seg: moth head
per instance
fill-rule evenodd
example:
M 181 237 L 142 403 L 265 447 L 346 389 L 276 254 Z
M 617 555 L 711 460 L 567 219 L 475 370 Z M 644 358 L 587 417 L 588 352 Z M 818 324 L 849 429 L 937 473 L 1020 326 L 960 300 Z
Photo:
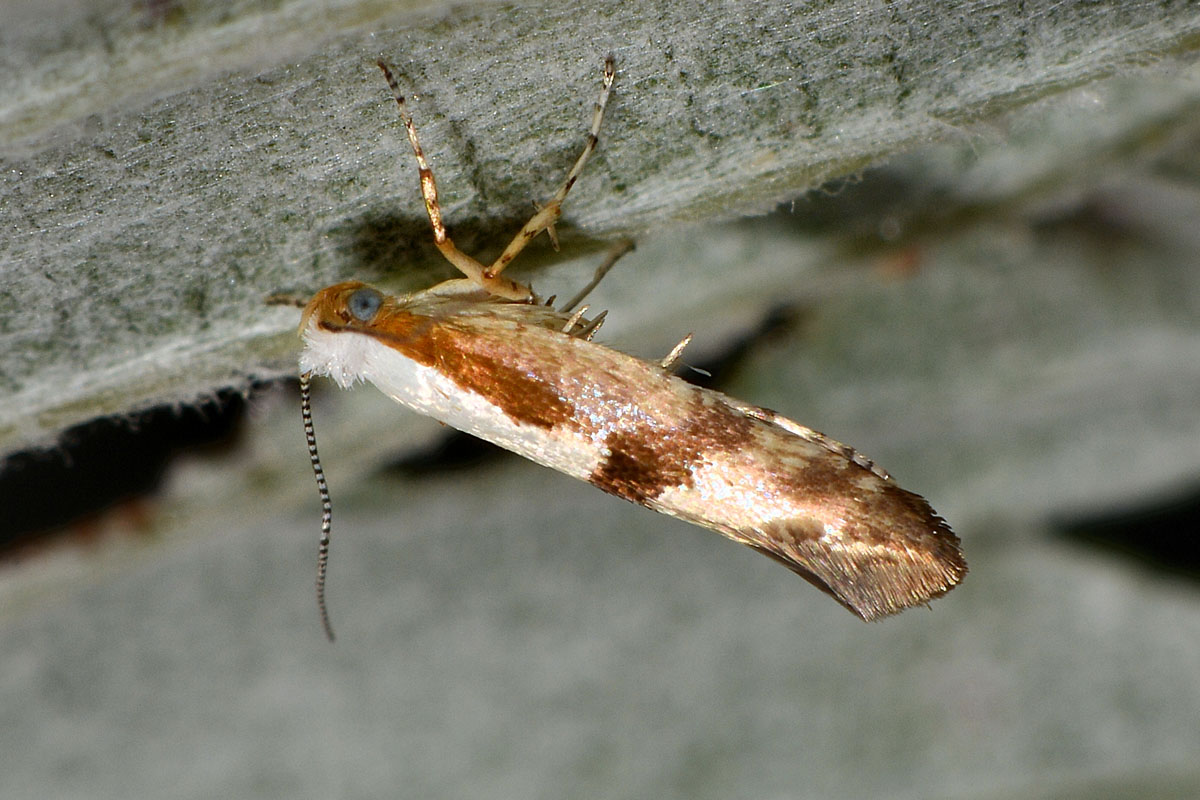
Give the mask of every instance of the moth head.
M 388 316 L 383 310 L 388 300 L 381 292 L 361 282 L 346 282 L 322 289 L 310 300 L 303 311 L 299 331 L 305 346 L 300 358 L 301 371 L 332 378 L 341 388 L 347 388 L 356 381 L 366 377 L 372 343 L 370 334 Z
M 358 281 L 349 281 L 330 286 L 317 292 L 305 307 L 301 317 L 299 332 L 302 336 L 314 325 L 328 329 L 355 327 L 373 322 L 384 302 L 384 295 L 376 289 Z

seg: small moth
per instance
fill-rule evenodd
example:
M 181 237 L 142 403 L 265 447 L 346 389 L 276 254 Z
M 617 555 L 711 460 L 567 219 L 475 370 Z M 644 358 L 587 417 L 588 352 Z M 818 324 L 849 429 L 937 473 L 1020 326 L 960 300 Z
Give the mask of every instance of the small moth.
M 326 375 L 342 388 L 367 380 L 398 403 L 642 506 L 709 528 L 780 561 L 867 621 L 940 597 L 956 585 L 968 571 L 957 538 L 922 497 L 898 487 L 888 473 L 851 448 L 777 414 L 686 382 L 672 374 L 690 335 L 659 362 L 648 362 L 591 341 L 603 318 L 585 319 L 586 306 L 574 310 L 588 289 L 560 311 L 540 302 L 528 287 L 500 275 L 517 254 L 542 231 L 552 232 L 563 202 L 595 147 L 615 73 L 611 57 L 607 62 L 586 145 L 555 196 L 535 213 L 494 263 L 487 267 L 455 248 L 443 225 L 435 181 L 396 80 L 383 62 L 378 62 L 392 91 L 418 165 L 422 195 L 438 249 L 464 276 L 409 295 L 389 296 L 360 282 L 343 282 L 321 290 L 305 305 L 299 330 L 305 344 L 300 360 L 304 428 L 323 505 L 317 584 L 318 601 L 326 634 L 333 639 L 324 596 L 332 513 L 326 482 L 317 454 L 309 400 L 310 377 Z M 599 269 L 593 286 L 620 253 Z

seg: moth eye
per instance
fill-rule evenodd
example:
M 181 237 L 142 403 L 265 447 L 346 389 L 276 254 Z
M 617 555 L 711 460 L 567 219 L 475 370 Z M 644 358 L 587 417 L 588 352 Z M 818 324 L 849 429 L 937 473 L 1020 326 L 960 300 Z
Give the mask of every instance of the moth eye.
M 383 297 L 379 291 L 369 288 L 364 288 L 356 291 L 348 298 L 347 305 L 352 316 L 360 322 L 370 322 L 379 310 Z

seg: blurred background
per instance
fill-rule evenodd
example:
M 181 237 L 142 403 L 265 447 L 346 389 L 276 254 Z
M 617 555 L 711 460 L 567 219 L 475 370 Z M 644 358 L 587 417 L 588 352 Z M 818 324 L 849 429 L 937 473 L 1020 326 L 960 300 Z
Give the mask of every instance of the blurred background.
M 4 178 L 0 223 L 0 796 L 15 798 L 418 796 L 562 797 L 1194 797 L 1200 794 L 1198 526 L 1200 507 L 1200 15 L 1188 5 L 1105 4 L 1105 15 L 1049 4 L 978 6 L 954 19 L 932 4 L 712 5 L 479 4 L 449 8 L 381 3 L 59 2 L 11 2 L 0 41 Z M 689 375 L 857 447 L 929 500 L 961 536 L 971 571 L 961 586 L 929 607 L 866 625 L 783 568 L 714 534 L 635 507 L 408 413 L 369 387 L 345 393 L 321 384 L 313 408 L 335 514 L 329 597 L 338 643 L 324 641 L 313 596 L 319 509 L 298 417 L 296 310 L 263 306 L 262 297 L 354 277 L 409 291 L 450 276 L 432 248 L 407 147 L 373 60 L 383 55 L 405 75 L 455 239 L 464 250 L 493 256 L 575 158 L 609 51 L 620 69 L 599 152 L 566 203 L 560 255 L 539 239 L 513 270 L 544 295 L 568 296 L 587 281 L 609 242 L 631 235 L 638 243 L 588 301 L 611 312 L 599 339 L 651 360 L 693 331 Z

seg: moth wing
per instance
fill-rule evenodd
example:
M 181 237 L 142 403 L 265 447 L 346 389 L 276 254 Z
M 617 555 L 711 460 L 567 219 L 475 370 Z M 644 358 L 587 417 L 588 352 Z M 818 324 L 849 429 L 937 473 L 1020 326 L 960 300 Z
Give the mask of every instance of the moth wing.
M 898 487 L 887 473 L 850 448 L 768 410 L 735 402 L 741 412 L 784 431 L 788 438 L 780 440 L 768 433 L 785 468 L 776 471 L 783 485 L 777 491 L 791 494 L 790 513 L 737 530 L 732 537 L 781 563 L 827 593 L 864 620 L 874 620 L 939 597 L 959 583 L 968 570 L 957 537 L 923 497 Z M 821 486 L 833 483 L 834 491 L 824 492 Z
M 469 291 L 448 291 L 441 289 L 440 283 L 437 287 L 410 295 L 403 300 L 403 307 L 412 313 L 429 316 L 437 321 L 460 327 L 496 329 L 505 326 L 519 326 L 524 325 L 563 331 L 574 315 L 540 304 L 509 300 L 493 295 L 482 295 Z
M 918 509 L 919 532 L 913 541 L 870 542 L 855 536 L 842 535 L 829 538 L 814 535 L 814 520 L 801 517 L 777 522 L 752 532 L 745 532 L 736 538 L 754 549 L 778 561 L 832 597 L 863 620 L 872 621 L 930 601 L 945 594 L 960 582 L 967 569 L 955 536 L 943 520 L 935 515 L 923 498 L 894 486 L 892 501 Z M 879 521 L 894 532 L 896 527 L 893 519 Z

